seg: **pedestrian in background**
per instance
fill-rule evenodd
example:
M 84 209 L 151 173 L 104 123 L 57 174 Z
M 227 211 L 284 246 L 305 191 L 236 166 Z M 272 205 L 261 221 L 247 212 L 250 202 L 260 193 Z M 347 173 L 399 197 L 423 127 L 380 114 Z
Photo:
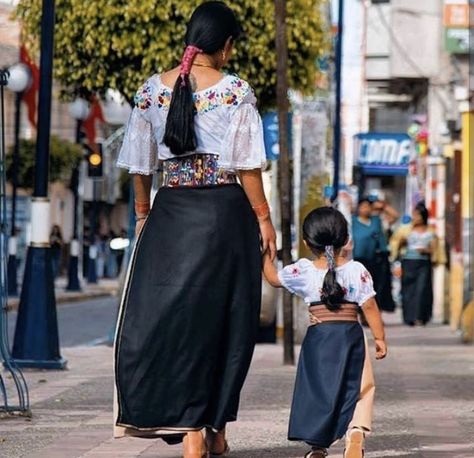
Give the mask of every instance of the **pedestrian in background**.
M 372 199 L 372 215 L 380 217 L 382 224 L 387 243 L 389 242 L 394 230 L 394 226 L 400 218 L 399 212 L 393 207 L 389 205 L 387 201 L 383 199 L 383 194 L 382 196 L 379 191 L 376 196 Z
M 419 325 L 424 325 L 429 322 L 432 316 L 433 298 L 432 267 L 437 251 L 437 238 L 435 232 L 428 225 L 428 211 L 423 203 L 418 203 L 414 210 L 411 224 L 400 228 L 393 236 L 392 247 L 392 258 L 401 260 L 402 271 L 401 284 L 401 292 L 404 323 L 410 326 Z
M 395 304 L 392 294 L 392 281 L 390 264 L 389 259 L 389 251 L 383 226 L 380 216 L 373 214 L 372 202 L 368 198 L 364 198 L 359 201 L 356 214 L 352 219 L 353 258 L 364 265 L 368 270 L 373 278 L 374 286 L 377 296 L 377 302 L 381 310 L 391 312 L 395 311 Z
M 63 243 L 63 239 L 61 229 L 59 225 L 53 225 L 50 235 L 50 244 L 52 256 L 52 263 L 53 277 L 56 278 L 60 274 L 61 266 L 61 262 Z
M 234 75 L 225 75 L 220 71 L 230 58 L 241 29 L 232 10 L 221 2 L 204 2 L 196 9 L 187 25 L 186 46 L 180 67 L 148 79 L 137 94 L 117 164 L 128 169 L 133 175 L 138 236 L 130 264 L 127 283 L 120 310 L 115 349 L 116 404 L 115 421 L 115 437 L 129 433 L 176 432 L 173 437 L 162 436 L 169 442 L 183 440 L 185 458 L 198 458 L 227 453 L 228 447 L 225 432 L 226 423 L 237 420 L 240 393 L 253 355 L 260 314 L 262 263 L 260 245 L 274 257 L 276 236 L 263 190 L 261 168 L 265 162 L 262 122 L 256 108 L 256 99 L 248 83 Z M 163 161 L 163 181 L 150 211 L 150 193 L 153 174 L 158 166 L 158 159 Z
M 268 282 L 276 287 L 283 287 L 302 298 L 309 307 L 310 324 L 303 342 L 299 361 L 289 425 L 289 440 L 303 441 L 312 447 L 304 458 L 327 457 L 327 449 L 337 440 L 346 435 L 345 458 L 362 458 L 365 433 L 371 430 L 373 400 L 375 388 L 371 365 L 363 330 L 358 321 L 358 308 L 362 308 L 375 339 L 376 359 L 385 358 L 387 351 L 383 323 L 374 297 L 375 292 L 370 274 L 363 264 L 343 257 L 343 249 L 349 241 L 348 224 L 342 213 L 330 207 L 321 207 L 311 212 L 303 222 L 303 240 L 315 256 L 314 261 L 302 259 L 278 272 L 268 254 L 264 258 L 264 274 Z

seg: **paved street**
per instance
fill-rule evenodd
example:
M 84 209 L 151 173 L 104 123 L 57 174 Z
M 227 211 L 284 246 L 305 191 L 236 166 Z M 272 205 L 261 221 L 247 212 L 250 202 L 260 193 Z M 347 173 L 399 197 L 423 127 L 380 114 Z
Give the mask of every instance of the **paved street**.
M 473 390 L 474 370 L 474 347 L 462 346 L 447 327 L 430 326 L 425 329 L 412 329 L 389 323 L 390 358 L 375 364 L 378 384 L 378 395 L 375 420 L 375 430 L 367 445 L 367 457 L 444 458 L 474 458 L 474 407 Z M 179 447 L 170 447 L 157 440 L 131 438 L 111 440 L 112 366 L 112 350 L 105 346 L 79 346 L 63 349 L 63 354 L 69 361 L 69 370 L 62 372 L 26 372 L 31 392 L 33 417 L 30 421 L 20 418 L 0 420 L 0 457 L 56 458 L 179 457 Z M 287 442 L 285 438 L 294 373 L 294 368 L 281 366 L 281 346 L 262 345 L 257 347 L 251 371 L 243 393 L 239 422 L 229 426 L 229 438 L 233 450 L 231 458 L 295 458 L 303 456 L 305 447 Z M 332 449 L 331 456 L 342 457 L 342 447 L 338 445 Z

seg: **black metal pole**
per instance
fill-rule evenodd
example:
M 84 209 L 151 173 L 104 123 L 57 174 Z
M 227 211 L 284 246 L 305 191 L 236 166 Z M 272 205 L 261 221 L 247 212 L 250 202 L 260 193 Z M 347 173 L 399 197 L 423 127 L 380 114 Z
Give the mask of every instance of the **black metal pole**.
M 38 105 L 40 108 L 38 111 L 38 128 L 36 149 L 35 180 L 33 197 L 47 197 L 48 193 L 49 163 L 50 132 L 51 122 L 52 69 L 54 46 L 54 0 L 43 0 L 42 16 L 41 23 L 41 46 L 40 69 L 40 84 Z
M 14 136 L 14 145 L 12 161 L 12 201 L 11 226 L 10 231 L 13 238 L 16 234 L 16 214 L 17 194 L 18 182 L 19 160 L 19 151 L 20 147 L 19 142 L 19 138 L 21 122 L 21 110 L 22 92 L 16 93 L 15 102 L 15 113 Z
M 34 189 L 31 207 L 31 243 L 28 249 L 15 333 L 12 355 L 18 366 L 48 369 L 64 369 L 67 364 L 60 354 L 51 248 L 49 242 L 50 220 L 50 204 L 48 198 L 48 182 L 51 112 L 52 78 L 54 34 L 54 0 L 42 0 L 40 80 L 38 112 L 38 125 L 35 162 Z
M 282 258 L 284 265 L 292 264 L 291 250 L 292 243 L 291 238 L 291 175 L 288 146 L 288 113 L 289 109 L 288 90 L 288 58 L 286 28 L 286 7 L 285 0 L 275 0 L 275 7 L 277 65 L 277 94 L 279 137 L 279 163 L 278 167 L 279 177 L 279 190 L 281 214 Z M 294 365 L 294 348 L 293 309 L 293 302 L 291 294 L 285 290 L 283 294 L 284 348 L 284 364 Z
M 79 185 L 80 165 L 80 159 L 74 166 L 71 176 L 70 188 L 73 194 L 74 201 L 73 214 L 73 237 L 70 246 L 70 252 L 68 270 L 68 282 L 66 290 L 71 291 L 80 291 L 81 289 L 79 278 L 79 253 L 78 230 L 78 218 L 79 196 L 78 189 Z M 76 139 L 75 137 L 76 144 L 81 145 L 81 131 L 82 121 L 77 119 L 76 128 Z
M 97 268 L 97 255 L 98 257 L 96 239 L 98 212 L 97 187 L 97 182 L 94 178 L 93 183 L 93 194 L 89 209 L 90 222 L 89 255 L 89 259 L 87 281 L 92 284 L 98 283 Z
M 14 133 L 14 146 L 12 158 L 12 185 L 11 208 L 11 220 L 9 250 L 8 265 L 8 294 L 11 296 L 18 296 L 17 268 L 17 261 L 16 254 L 17 250 L 16 227 L 17 188 L 18 188 L 19 154 L 19 137 L 21 121 L 21 110 L 22 92 L 15 93 L 15 110 Z
M 333 161 L 334 165 L 333 186 L 333 193 L 331 199 L 333 203 L 337 198 L 339 190 L 340 176 L 340 160 L 341 138 L 341 107 L 342 85 L 342 57 L 344 6 L 344 0 L 339 0 L 338 25 L 338 29 L 335 53 L 335 80 L 336 84 L 335 93 L 335 113 L 333 137 Z

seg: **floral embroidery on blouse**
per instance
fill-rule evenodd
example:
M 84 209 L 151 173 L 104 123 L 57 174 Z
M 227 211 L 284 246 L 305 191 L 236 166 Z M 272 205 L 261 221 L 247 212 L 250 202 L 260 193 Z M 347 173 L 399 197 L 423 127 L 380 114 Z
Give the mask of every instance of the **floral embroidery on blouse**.
M 230 85 L 219 91 L 215 86 L 207 90 L 199 92 L 193 94 L 196 112 L 201 113 L 206 113 L 213 110 L 221 105 L 232 106 L 236 106 L 248 95 L 251 90 L 249 84 L 237 77 L 233 77 L 230 81 Z M 162 85 L 159 91 L 155 95 L 149 80 L 137 91 L 134 100 L 136 105 L 140 110 L 145 110 L 155 104 L 159 108 L 169 109 L 172 95 L 172 90 Z
M 368 271 L 365 271 L 361 273 L 361 279 L 362 283 L 367 283 L 369 281 L 370 277 L 370 275 Z
M 153 89 L 148 81 L 136 92 L 134 99 L 135 106 L 142 110 L 146 110 L 151 106 L 152 102 L 152 95 Z

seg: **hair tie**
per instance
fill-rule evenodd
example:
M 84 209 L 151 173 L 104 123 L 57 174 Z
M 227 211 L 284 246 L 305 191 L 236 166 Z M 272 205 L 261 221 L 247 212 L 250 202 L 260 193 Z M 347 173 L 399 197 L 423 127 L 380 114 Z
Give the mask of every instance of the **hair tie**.
M 336 266 L 334 252 L 334 246 L 332 245 L 329 245 L 325 246 L 325 254 L 327 259 L 328 265 L 328 269 L 330 270 L 334 270 Z
M 192 45 L 188 45 L 185 50 L 181 62 L 180 69 L 181 85 L 185 87 L 185 76 L 190 74 L 191 68 L 196 55 L 203 52 L 203 50 L 197 47 Z

